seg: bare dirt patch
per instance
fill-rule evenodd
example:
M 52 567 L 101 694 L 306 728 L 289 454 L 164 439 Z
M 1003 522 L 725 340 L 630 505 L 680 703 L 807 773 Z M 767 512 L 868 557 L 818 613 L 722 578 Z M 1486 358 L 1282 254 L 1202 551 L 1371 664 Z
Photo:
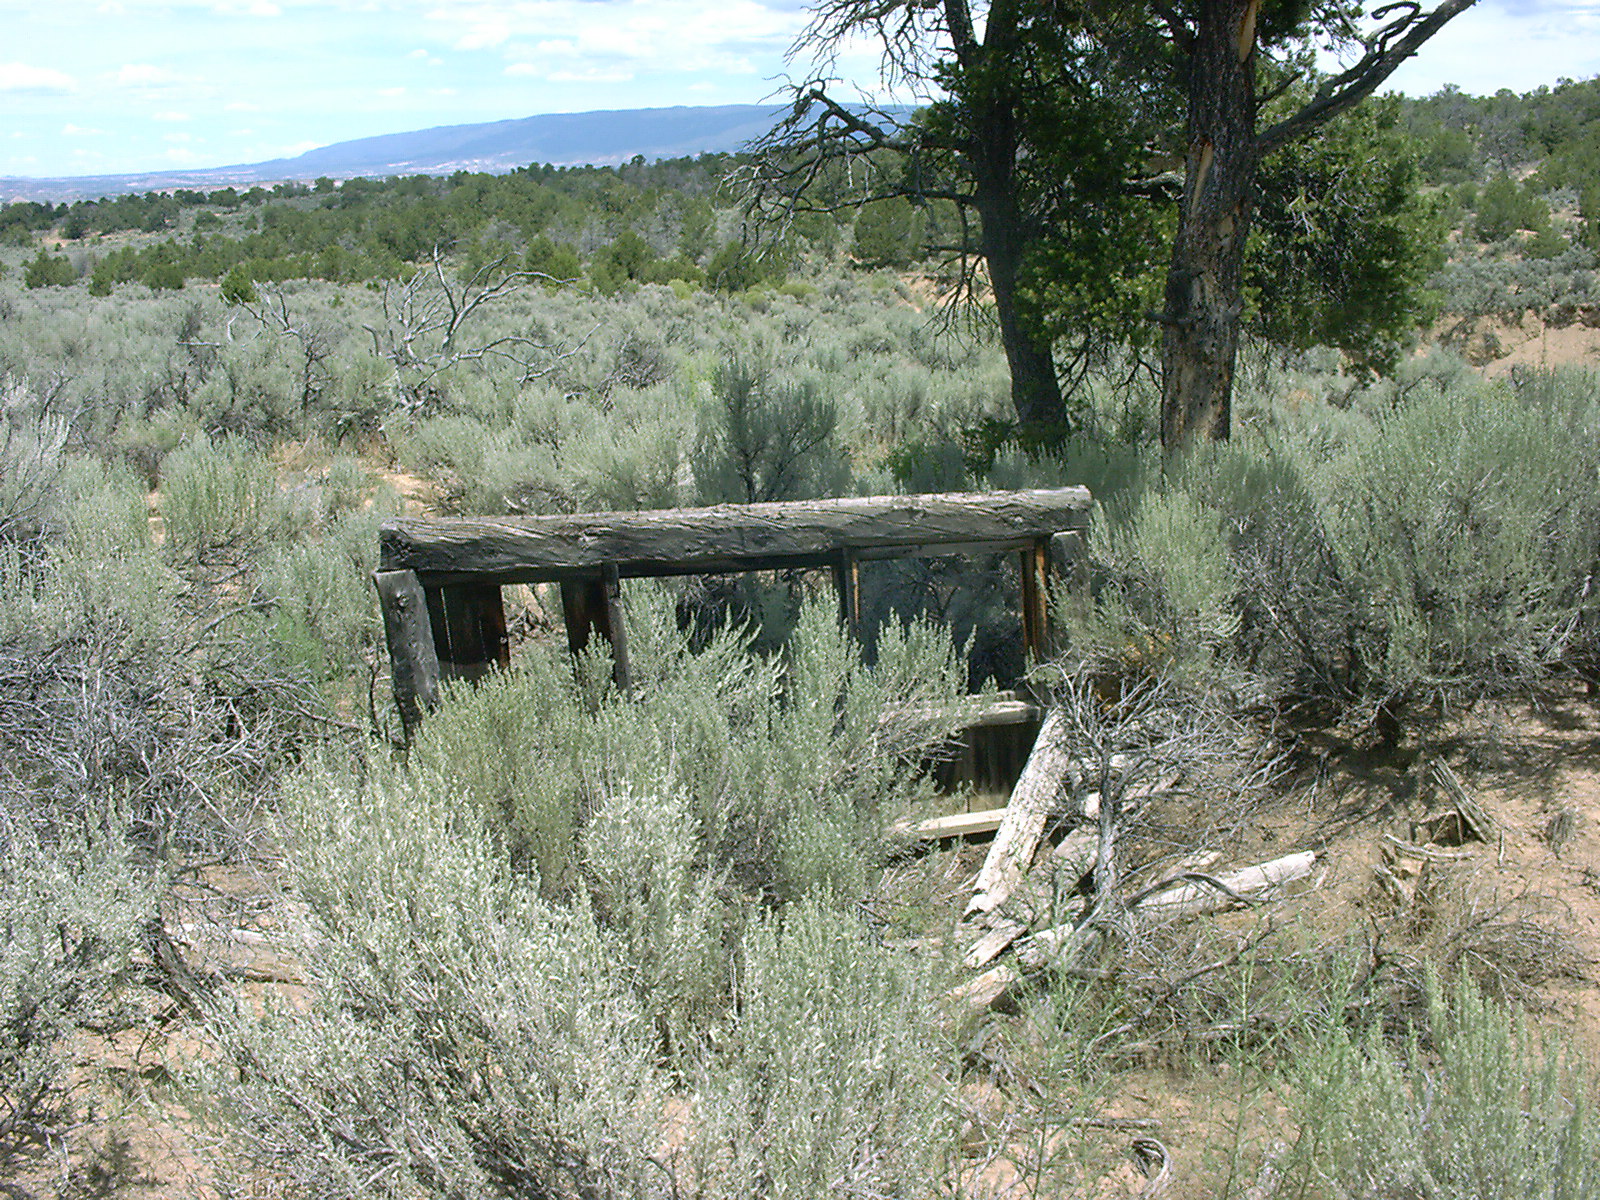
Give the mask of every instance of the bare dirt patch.
M 1444 323 L 1436 333 L 1438 342 L 1455 349 L 1489 378 L 1502 378 L 1519 369 L 1553 369 L 1559 367 L 1600 367 L 1600 307 L 1582 306 L 1540 313 L 1530 309 L 1517 317 L 1493 316 Z

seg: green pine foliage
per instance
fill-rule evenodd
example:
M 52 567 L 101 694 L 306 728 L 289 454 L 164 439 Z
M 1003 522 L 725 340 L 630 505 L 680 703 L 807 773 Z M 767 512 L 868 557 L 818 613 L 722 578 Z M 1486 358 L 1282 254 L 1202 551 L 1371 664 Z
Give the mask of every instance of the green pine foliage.
M 1262 196 L 1274 198 L 1259 207 L 1252 229 L 1247 277 L 1256 335 L 1274 344 L 1305 349 L 1318 345 L 1339 347 L 1358 365 L 1390 373 L 1419 328 L 1430 323 L 1438 303 L 1426 284 L 1444 262 L 1444 228 L 1438 204 L 1420 194 L 1417 145 L 1401 130 L 1397 103 L 1366 104 L 1321 130 L 1316 137 L 1287 146 L 1263 163 L 1258 176 Z

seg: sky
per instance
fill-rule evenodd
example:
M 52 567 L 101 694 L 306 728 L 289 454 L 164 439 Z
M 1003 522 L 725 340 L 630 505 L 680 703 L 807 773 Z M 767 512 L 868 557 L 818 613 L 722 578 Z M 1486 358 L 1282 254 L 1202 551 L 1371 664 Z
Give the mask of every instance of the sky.
M 803 0 L 14 0 L 0 1 L 0 176 L 75 176 L 253 163 L 356 137 L 554 112 L 760 102 L 773 96 L 786 75 L 805 76 L 810 64 L 785 57 L 808 16 Z M 1393 78 L 1393 87 L 1421 96 L 1451 82 L 1474 94 L 1600 75 L 1600 0 L 1478 0 Z M 834 72 L 878 94 L 875 57 L 863 46 L 846 51 Z

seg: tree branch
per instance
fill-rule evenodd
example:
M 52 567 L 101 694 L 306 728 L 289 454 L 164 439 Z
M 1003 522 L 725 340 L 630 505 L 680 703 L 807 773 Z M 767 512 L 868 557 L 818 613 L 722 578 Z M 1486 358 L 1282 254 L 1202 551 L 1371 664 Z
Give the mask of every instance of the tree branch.
M 1366 53 L 1353 66 L 1323 82 L 1309 102 L 1292 116 L 1260 133 L 1256 140 L 1257 152 L 1263 156 L 1306 134 L 1371 95 L 1394 71 L 1449 21 L 1472 6 L 1477 0 L 1443 0 L 1432 12 L 1424 13 L 1418 0 L 1400 0 L 1374 11 L 1374 18 L 1381 20 L 1400 9 L 1401 15 L 1366 38 Z

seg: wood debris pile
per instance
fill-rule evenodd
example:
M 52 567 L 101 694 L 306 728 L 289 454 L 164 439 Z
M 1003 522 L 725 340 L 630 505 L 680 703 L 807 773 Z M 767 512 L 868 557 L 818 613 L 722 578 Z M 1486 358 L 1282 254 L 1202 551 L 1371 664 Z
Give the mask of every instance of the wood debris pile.
M 1087 748 L 1070 703 L 1051 708 L 1006 808 L 926 820 L 912 830 L 920 839 L 941 840 L 995 834 L 958 931 L 968 946 L 962 963 L 976 974 L 957 989 L 957 996 L 976 1007 L 1008 1007 L 1019 988 L 1047 972 L 1096 975 L 1096 962 L 1112 940 L 1125 940 L 1140 930 L 1273 898 L 1289 884 L 1312 874 L 1317 853 L 1301 852 L 1217 873 L 1221 855 L 1211 851 L 1178 860 L 1153 882 L 1130 892 L 1119 872 L 1118 844 L 1146 804 L 1173 793 L 1183 782 L 1182 753 L 1175 753 L 1173 740 L 1147 751 L 1113 752 L 1103 741 Z

